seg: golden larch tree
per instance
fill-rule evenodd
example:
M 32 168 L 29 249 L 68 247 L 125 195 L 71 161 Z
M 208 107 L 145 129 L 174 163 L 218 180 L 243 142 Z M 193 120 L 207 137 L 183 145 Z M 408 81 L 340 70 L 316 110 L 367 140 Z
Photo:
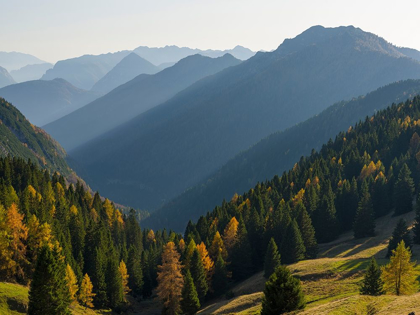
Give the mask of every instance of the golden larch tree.
M 119 271 L 121 276 L 123 289 L 124 297 L 124 299 L 126 299 L 125 296 L 126 295 L 131 291 L 128 285 L 128 281 L 129 277 L 126 265 L 124 261 L 122 259 L 119 265 Z
M 93 298 L 97 294 L 93 293 L 93 285 L 88 274 L 85 274 L 83 279 L 81 285 L 79 293 L 79 299 L 80 303 L 86 307 L 90 307 L 90 308 L 94 307 L 93 302 Z
M 9 234 L 7 223 L 7 213 L 3 206 L 0 203 L 0 271 L 1 275 L 6 274 L 16 266 L 16 262 L 13 259 L 13 252 L 10 245 L 11 238 Z
M 182 273 L 182 267 L 180 261 L 180 255 L 177 251 L 174 242 L 168 242 L 164 247 L 162 255 L 162 265 L 158 265 L 158 274 L 157 278 L 158 282 L 157 293 L 159 299 L 163 304 L 165 309 L 165 313 L 171 315 L 175 315 L 180 313 L 180 303 L 182 296 L 182 291 L 184 280 Z
M 382 276 L 384 284 L 384 290 L 388 293 L 392 293 L 398 295 L 403 295 L 415 293 L 418 289 L 418 284 L 417 280 L 418 273 L 415 269 L 415 263 L 410 261 L 411 259 L 411 252 L 405 245 L 404 241 L 401 241 L 398 245 L 396 249 L 392 251 L 392 255 L 390 259 L 390 263 L 382 268 Z
M 15 274 L 19 277 L 24 278 L 24 269 L 27 265 L 26 252 L 26 242 L 28 235 L 28 230 L 26 226 L 23 222 L 24 216 L 19 213 L 17 205 L 14 203 L 7 209 L 7 219 L 6 217 L 7 227 L 11 238 L 10 243 L 10 247 L 13 254 L 13 260 L 17 263 L 14 269 L 9 271 L 14 274 Z
M 236 239 L 236 236 L 238 228 L 239 223 L 236 218 L 237 217 L 232 217 L 232 218 L 227 225 L 224 230 L 223 237 L 223 241 L 227 251 L 230 251 L 233 247 L 235 243 Z
M 214 237 L 211 245 L 209 249 L 209 254 L 213 261 L 215 261 L 217 258 L 220 251 L 221 254 L 223 259 L 226 260 L 228 255 L 228 253 L 226 249 L 223 241 L 221 237 L 219 232 L 217 231 Z
M 67 283 L 68 288 L 71 302 L 72 304 L 76 299 L 76 295 L 79 289 L 77 282 L 77 278 L 73 270 L 69 264 L 67 264 L 66 269 L 66 276 L 65 276 Z
M 205 245 L 204 242 L 201 242 L 198 246 L 197 244 L 197 249 L 200 255 L 202 262 L 204 268 L 206 272 L 206 276 L 208 283 L 211 283 L 211 279 L 214 269 L 214 263 L 210 257 Z

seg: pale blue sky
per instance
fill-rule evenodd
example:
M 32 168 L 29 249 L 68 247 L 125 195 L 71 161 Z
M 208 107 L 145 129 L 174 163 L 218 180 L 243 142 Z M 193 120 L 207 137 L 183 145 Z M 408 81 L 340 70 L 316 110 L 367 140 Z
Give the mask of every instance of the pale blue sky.
M 282 0 L 260 0 L 256 1 L 240 0 L 98 0 L 0 0 L 1 23 L 0 40 L 0 51 L 18 51 L 32 54 L 46 61 L 54 62 L 58 60 L 86 54 L 96 54 L 134 48 L 141 45 L 152 46 L 174 45 L 205 49 L 225 49 L 240 45 L 256 50 L 270 50 L 275 48 L 286 38 L 294 37 L 311 26 L 320 24 L 326 26 L 353 25 L 379 35 L 394 44 L 420 49 L 420 20 L 417 15 L 420 10 L 420 1 L 357 0 L 339 1 L 327 0 L 323 1 L 307 0 L 286 1 Z

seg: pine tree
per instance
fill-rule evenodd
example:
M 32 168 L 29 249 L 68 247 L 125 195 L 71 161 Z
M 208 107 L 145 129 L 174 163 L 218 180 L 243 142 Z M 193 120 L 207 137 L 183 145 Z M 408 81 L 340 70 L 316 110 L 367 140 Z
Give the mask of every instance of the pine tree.
M 140 296 L 142 293 L 143 283 L 143 274 L 140 255 L 139 255 L 135 246 L 131 246 L 129 250 L 128 255 L 127 269 L 129 276 L 128 281 L 128 285 L 131 289 L 135 296 Z
M 124 297 L 124 300 L 126 300 L 125 296 L 131 291 L 128 285 L 129 281 L 129 276 L 126 265 L 123 260 L 121 260 L 118 268 L 121 278 L 122 285 Z
M 411 177 L 411 172 L 406 163 L 404 163 L 398 175 L 398 179 L 397 180 L 394 187 L 394 196 L 395 214 L 398 215 L 406 213 L 412 211 L 413 208 L 412 203 L 413 202 L 414 184 L 413 180 Z
M 208 285 L 207 281 L 206 274 L 200 254 L 197 248 L 194 249 L 193 255 L 191 259 L 190 268 L 191 275 L 193 279 L 195 287 L 199 297 L 200 301 L 204 301 L 203 300 L 206 295 L 208 291 Z
M 281 265 L 281 260 L 280 255 L 278 251 L 278 248 L 273 238 L 272 237 L 267 248 L 264 264 L 264 278 L 268 278 L 273 274 L 277 267 Z
M 200 307 L 200 303 L 196 289 L 194 284 L 193 279 L 189 270 L 187 270 L 185 275 L 184 278 L 184 285 L 182 291 L 182 296 L 181 305 L 182 313 L 188 315 L 192 315 L 196 314 Z
M 164 307 L 164 313 L 170 315 L 175 315 L 180 313 L 180 303 L 182 296 L 182 288 L 184 284 L 184 280 L 181 271 L 180 255 L 179 255 L 173 242 L 168 242 L 164 247 L 162 255 L 162 265 L 157 266 L 159 270 L 157 278 L 158 281 L 157 294 Z
M 228 281 L 227 275 L 228 277 L 228 275 L 225 261 L 224 261 L 222 256 L 220 252 L 215 263 L 214 273 L 212 281 L 212 287 L 213 291 L 217 294 L 221 294 L 225 292 L 227 287 Z
M 93 286 L 88 274 L 85 274 L 81 284 L 79 295 L 79 300 L 83 306 L 92 308 L 94 306 L 93 303 L 93 299 L 95 295 L 95 293 L 93 293 Z
M 305 301 L 303 292 L 301 287 L 300 280 L 292 276 L 289 270 L 284 266 L 279 266 L 271 276 L 265 285 L 264 294 L 262 301 L 262 306 L 261 315 L 277 315 L 305 308 Z
M 109 258 L 108 258 L 106 278 L 107 298 L 109 302 L 109 306 L 112 308 L 118 308 L 124 300 L 124 295 L 121 275 L 119 269 L 119 265 L 117 256 L 113 253 L 111 253 Z
M 375 217 L 373 211 L 373 207 L 370 194 L 368 191 L 368 186 L 366 182 L 362 186 L 362 197 L 359 203 L 353 227 L 354 231 L 354 237 L 357 238 L 369 237 L 375 235 Z
M 412 239 L 406 222 L 402 217 L 398 222 L 392 234 L 392 236 L 389 242 L 388 247 L 387 257 L 389 257 L 394 249 L 396 249 L 398 245 L 401 241 L 404 241 L 404 244 L 409 248 L 411 248 L 412 243 Z
M 418 290 L 418 283 L 416 279 L 418 275 L 415 269 L 415 263 L 411 262 L 411 252 L 409 248 L 405 246 L 404 241 L 401 241 L 398 245 L 396 249 L 392 251 L 392 255 L 390 259 L 390 263 L 383 268 L 382 273 L 383 280 L 384 284 L 384 288 L 387 293 L 392 293 L 398 295 L 402 295 L 414 293 Z
M 73 302 L 76 300 L 76 295 L 79 289 L 76 276 L 73 270 L 69 264 L 67 264 L 66 269 L 66 279 L 70 297 L 70 301 Z
M 318 253 L 318 246 L 315 234 L 315 230 L 312 224 L 312 221 L 308 213 L 303 205 L 303 207 L 299 214 L 297 221 L 299 227 L 306 251 L 305 254 L 305 258 L 312 259 L 316 258 Z
M 364 277 L 363 282 L 360 288 L 360 294 L 365 295 L 370 295 L 375 296 L 383 294 L 383 282 L 381 278 L 381 271 L 374 257 L 372 257 L 369 265 L 365 273 Z
M 305 253 L 306 251 L 296 220 L 293 220 L 289 225 L 284 239 L 282 243 L 281 251 L 282 259 L 284 263 L 289 264 L 296 262 L 305 258 Z
M 39 254 L 29 293 L 29 298 L 28 315 L 43 315 L 70 314 L 68 307 L 70 303 L 70 296 L 66 279 L 66 267 L 60 254 L 59 253 L 57 248 L 51 249 L 47 246 L 43 246 Z

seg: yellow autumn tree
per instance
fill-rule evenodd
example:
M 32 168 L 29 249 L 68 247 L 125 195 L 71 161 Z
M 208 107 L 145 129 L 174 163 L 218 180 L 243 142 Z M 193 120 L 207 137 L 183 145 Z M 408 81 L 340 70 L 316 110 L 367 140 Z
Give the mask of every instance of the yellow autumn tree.
M 13 259 L 16 263 L 15 268 L 9 271 L 15 275 L 22 279 L 24 278 L 24 269 L 27 265 L 26 254 L 26 242 L 28 235 L 28 230 L 26 226 L 23 222 L 24 216 L 19 213 L 17 205 L 13 203 L 7 210 L 7 217 L 6 221 L 9 232 L 10 238 L 10 247 L 13 253 Z
M 114 208 L 112 204 L 109 200 L 110 199 L 105 199 L 104 203 L 103 204 L 103 208 L 105 212 L 109 226 L 112 226 L 112 224 L 114 220 Z
M 146 239 L 149 244 L 156 242 L 155 237 L 154 231 L 152 230 L 150 230 L 147 235 Z
M 226 249 L 223 241 L 219 232 L 217 231 L 214 237 L 211 245 L 209 249 L 209 254 L 213 261 L 215 261 L 220 253 L 221 253 L 223 259 L 225 260 L 227 259 L 228 253 Z
M 184 280 L 182 273 L 182 267 L 180 261 L 180 255 L 177 251 L 174 242 L 168 242 L 164 247 L 162 255 L 162 265 L 158 266 L 157 282 L 158 281 L 157 293 L 159 300 L 163 303 L 166 314 L 173 315 L 179 314 L 180 310 L 180 303 L 182 296 L 182 291 Z
M 210 257 L 205 244 L 203 243 L 205 242 L 201 242 L 201 243 L 197 245 L 197 249 L 200 255 L 202 262 L 204 268 L 206 272 L 206 276 L 208 283 L 211 283 L 211 275 L 212 277 L 214 263 Z
M 418 285 L 417 278 L 418 274 L 415 268 L 415 263 L 410 261 L 411 259 L 411 252 L 405 245 L 404 241 L 401 241 L 398 245 L 396 249 L 392 251 L 392 255 L 389 264 L 382 268 L 382 277 L 384 284 L 384 291 L 398 295 L 403 295 L 415 293 L 418 289 Z
M 6 274 L 15 267 L 16 263 L 13 259 L 13 252 L 10 246 L 10 242 L 11 238 L 8 231 L 7 220 L 7 212 L 1 204 L 0 207 L 0 274 Z
M 27 227 L 28 227 L 27 248 L 27 257 L 30 263 L 30 272 L 33 273 L 39 250 L 41 249 L 43 245 L 48 245 L 52 250 L 53 246 L 53 239 L 51 226 L 46 222 L 41 225 L 36 215 L 32 215 L 29 220 Z
M 72 304 L 76 299 L 76 295 L 79 289 L 77 282 L 77 278 L 73 270 L 69 264 L 67 264 L 66 269 L 66 274 L 65 278 L 67 283 L 68 288 L 71 302 Z
M 186 247 L 184 239 L 181 239 L 179 242 L 178 247 L 181 253 L 183 253 L 185 250 L 185 245 Z
M 90 307 L 90 308 L 94 307 L 93 302 L 93 298 L 97 294 L 93 293 L 93 287 L 92 283 L 88 274 L 85 274 L 83 279 L 81 285 L 79 293 L 79 299 L 80 303 L 86 307 Z
M 129 277 L 126 265 L 124 261 L 122 259 L 119 265 L 119 270 L 121 277 L 123 289 L 124 297 L 125 301 L 126 299 L 125 295 L 127 295 L 131 290 L 129 289 L 128 282 Z
M 239 223 L 235 217 L 232 217 L 232 218 L 227 225 L 224 230 L 223 237 L 223 241 L 227 251 L 230 251 L 233 247 L 235 243 L 236 239 L 236 236 L 238 228 Z
M 184 260 L 185 268 L 188 269 L 189 269 L 190 265 L 190 262 L 193 255 L 194 251 L 196 247 L 196 243 L 195 243 L 194 239 L 191 238 L 190 242 L 189 243 L 185 252 L 185 256 Z

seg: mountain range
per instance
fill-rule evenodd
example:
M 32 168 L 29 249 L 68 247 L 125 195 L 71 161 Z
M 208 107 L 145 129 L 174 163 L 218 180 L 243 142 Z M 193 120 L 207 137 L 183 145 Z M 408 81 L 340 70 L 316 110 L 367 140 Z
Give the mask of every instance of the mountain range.
M 112 69 L 103 77 L 92 87 L 92 91 L 101 92 L 99 93 L 105 94 L 117 87 L 133 79 L 137 76 L 141 74 L 154 74 L 160 71 L 158 67 L 134 53 L 131 53 L 125 57 Z
M 13 78 L 5 68 L 0 67 L 0 88 L 1 88 L 8 85 L 16 83 L 15 82 L 15 80 Z
M 134 48 L 134 52 L 154 64 L 159 66 L 163 66 L 168 63 L 175 63 L 184 58 L 191 55 L 198 54 L 209 57 L 216 58 L 222 56 L 226 54 L 230 54 L 236 58 L 242 60 L 246 60 L 256 54 L 249 49 L 241 46 L 237 46 L 232 49 L 224 50 L 206 50 L 194 49 L 186 47 L 180 47 L 172 45 L 173 46 L 158 47 L 154 47 L 140 46 L 135 49 Z
M 167 100 L 196 81 L 231 66 L 237 65 L 241 62 L 228 54 L 215 59 L 199 55 L 195 55 L 184 58 L 175 65 L 153 75 L 140 75 L 109 93 L 78 110 L 56 121 L 45 126 L 45 130 L 61 143 L 66 150 L 70 150 L 128 121 L 137 115 Z
M 236 66 L 231 67 L 197 82 L 164 103 L 136 117 L 127 123 L 70 152 L 71 157 L 95 189 L 121 203 L 152 210 L 157 208 L 209 176 L 237 154 L 272 133 L 283 130 L 303 121 L 327 108 L 330 104 L 375 90 L 381 86 L 400 80 L 411 78 L 420 78 L 420 63 L 400 52 L 397 48 L 378 36 L 353 27 L 325 28 L 321 26 L 314 26 L 293 39 L 287 39 L 274 52 L 260 53 Z
M 53 65 L 49 63 L 43 63 L 39 64 L 35 64 L 27 65 L 17 70 L 12 70 L 10 73 L 14 80 L 19 83 L 22 82 L 34 80 L 39 80 L 45 73 L 45 72 L 53 67 Z
M 128 51 L 120 51 L 120 52 L 97 55 L 85 55 L 80 57 L 63 60 L 57 62 L 52 69 L 49 69 L 42 77 L 43 80 L 51 80 L 56 78 L 60 78 L 64 79 L 75 86 L 82 89 L 89 90 L 93 87 L 95 83 L 103 77 L 126 56 L 131 53 Z
M 6 52 L 0 51 L 0 66 L 6 68 L 8 71 L 17 70 L 23 67 L 29 65 L 46 63 L 43 61 L 36 57 L 32 55 L 18 52 Z
M 33 125 L 42 126 L 58 119 L 89 103 L 100 96 L 98 92 L 86 91 L 75 87 L 68 82 L 62 79 L 55 79 L 53 80 L 38 80 L 28 81 L 21 83 L 9 85 L 0 89 L 0 96 L 6 99 L 19 109 Z

